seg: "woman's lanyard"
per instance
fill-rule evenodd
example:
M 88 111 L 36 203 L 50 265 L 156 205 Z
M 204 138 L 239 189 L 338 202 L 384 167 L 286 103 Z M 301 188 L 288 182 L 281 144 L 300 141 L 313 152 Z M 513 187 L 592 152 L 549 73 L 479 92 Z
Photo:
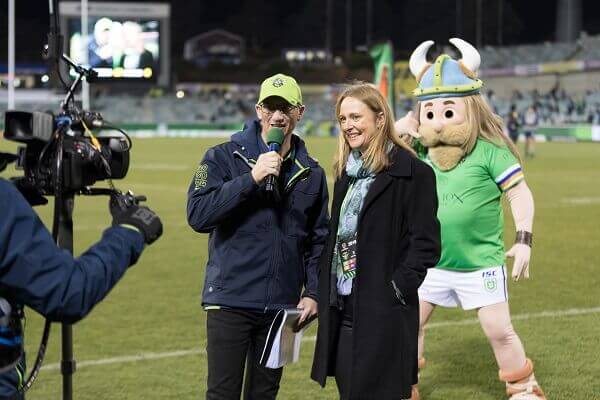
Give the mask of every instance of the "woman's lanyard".
M 342 266 L 342 271 L 345 277 L 350 278 L 354 277 L 356 273 L 356 265 L 357 255 L 356 251 L 357 247 L 356 233 L 348 240 L 340 240 L 339 233 L 339 221 L 338 223 L 338 231 L 336 243 L 336 248 L 338 256 L 338 262 L 340 262 Z M 343 218 L 353 194 L 353 188 L 356 181 L 354 177 L 347 191 L 341 206 L 340 215 Z

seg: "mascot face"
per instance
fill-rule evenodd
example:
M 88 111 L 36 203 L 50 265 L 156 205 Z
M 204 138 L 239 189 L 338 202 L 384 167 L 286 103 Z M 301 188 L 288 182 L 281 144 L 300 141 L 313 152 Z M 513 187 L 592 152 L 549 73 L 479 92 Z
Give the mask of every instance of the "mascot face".
M 419 132 L 422 137 L 421 142 L 428 147 L 433 147 L 441 145 L 457 146 L 461 146 L 465 144 L 469 137 L 468 126 L 466 116 L 466 105 L 463 97 L 450 97 L 446 98 L 439 98 L 422 101 L 420 106 L 419 123 L 420 123 Z
M 427 63 L 426 58 L 426 52 L 435 42 L 429 41 L 421 43 L 411 56 L 409 63 L 410 70 L 417 79 L 418 86 L 413 93 L 420 102 L 419 117 L 420 126 L 418 132 L 421 136 L 421 143 L 429 149 L 428 153 L 431 160 L 439 169 L 446 171 L 455 167 L 472 149 L 477 132 L 469 116 L 472 101 L 465 100 L 479 94 L 483 82 L 475 77 L 481 61 L 478 52 L 472 45 L 458 38 L 454 38 L 449 41 L 460 51 L 462 58 L 457 61 L 445 54 L 438 56 L 434 63 Z
M 475 132 L 471 129 L 467 116 L 467 106 L 464 97 L 447 97 L 426 100 L 421 102 L 419 117 L 420 125 L 418 131 L 421 136 L 421 143 L 429 149 L 428 154 L 433 163 L 442 171 L 447 171 L 455 167 L 466 155 L 471 137 Z

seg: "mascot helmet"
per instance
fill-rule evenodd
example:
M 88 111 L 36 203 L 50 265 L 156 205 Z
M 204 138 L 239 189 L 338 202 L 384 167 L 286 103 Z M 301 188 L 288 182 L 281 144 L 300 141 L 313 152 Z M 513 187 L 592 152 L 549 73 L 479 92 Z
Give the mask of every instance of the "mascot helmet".
M 481 59 L 478 51 L 470 43 L 458 38 L 453 38 L 449 40 L 460 52 L 462 57 L 458 62 L 445 54 L 440 55 L 433 64 L 426 62 L 426 56 L 427 52 L 434 42 L 430 40 L 422 43 L 415 49 L 410 58 L 409 65 L 410 70 L 417 80 L 418 86 L 413 93 L 419 101 L 442 97 L 456 97 L 467 96 L 479 93 L 483 83 L 476 75 Z

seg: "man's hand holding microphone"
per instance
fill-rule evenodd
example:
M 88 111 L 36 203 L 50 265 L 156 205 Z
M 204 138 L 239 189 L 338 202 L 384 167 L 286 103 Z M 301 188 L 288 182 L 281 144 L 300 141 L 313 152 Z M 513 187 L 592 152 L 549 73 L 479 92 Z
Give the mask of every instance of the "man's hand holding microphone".
M 269 147 L 269 152 L 260 154 L 256 163 L 251 172 L 254 181 L 259 185 L 265 182 L 267 192 L 268 191 L 273 191 L 276 183 L 276 179 L 279 175 L 281 166 L 283 160 L 280 154 L 281 146 L 284 140 L 284 131 L 280 128 L 273 128 L 268 131 L 267 139 L 267 143 Z
M 273 151 L 269 151 L 260 155 L 254 167 L 251 172 L 253 178 L 256 183 L 260 185 L 265 181 L 268 176 L 274 176 L 278 178 L 282 162 L 282 158 L 277 152 Z

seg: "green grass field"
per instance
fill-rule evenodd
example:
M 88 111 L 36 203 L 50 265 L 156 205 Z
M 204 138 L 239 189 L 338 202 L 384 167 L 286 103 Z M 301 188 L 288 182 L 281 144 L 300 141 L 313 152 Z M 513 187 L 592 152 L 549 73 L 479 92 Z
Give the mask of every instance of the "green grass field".
M 131 169 L 126 180 L 117 182 L 118 187 L 149 196 L 148 204 L 159 213 L 164 223 L 164 234 L 160 241 L 147 249 L 138 263 L 89 317 L 74 327 L 74 352 L 80 365 L 74 377 L 75 399 L 198 399 L 204 397 L 206 376 L 205 339 L 205 315 L 199 305 L 207 252 L 207 236 L 195 233 L 187 226 L 185 218 L 186 191 L 196 165 L 208 147 L 221 141 L 217 139 L 135 139 Z M 600 258 L 600 144 L 547 143 L 538 145 L 536 158 L 526 161 L 525 172 L 536 202 L 531 280 L 510 284 L 511 307 L 516 329 L 524 343 L 528 354 L 536 362 L 536 375 L 550 399 L 600 399 Z M 427 338 L 427 367 L 421 375 L 422 400 L 447 400 L 458 399 L 496 400 L 504 398 L 492 352 L 475 319 L 475 313 L 440 309 L 434 314 Z M 306 335 L 301 362 L 285 369 L 279 399 L 334 399 L 338 396 L 332 379 L 325 390 L 309 379 L 315 331 L 313 327 Z M 101 231 L 110 221 L 106 198 L 77 198 L 75 215 L 75 246 L 78 253 L 98 239 Z M 28 399 L 59 399 L 61 391 L 61 376 L 56 364 L 60 358 L 60 325 L 54 325 L 44 368 L 29 395 Z M 308 141 L 309 147 L 330 175 L 334 141 L 327 138 L 315 138 Z M 30 310 L 27 322 L 28 363 L 32 365 L 41 333 L 42 319 Z M 514 229 L 508 212 L 506 242 L 512 242 Z M 47 206 L 38 210 L 48 224 L 51 220 L 51 207 Z M 4 149 L 15 147 L 3 140 L 0 145 Z M 14 176 L 14 171 L 6 171 L 2 176 Z

